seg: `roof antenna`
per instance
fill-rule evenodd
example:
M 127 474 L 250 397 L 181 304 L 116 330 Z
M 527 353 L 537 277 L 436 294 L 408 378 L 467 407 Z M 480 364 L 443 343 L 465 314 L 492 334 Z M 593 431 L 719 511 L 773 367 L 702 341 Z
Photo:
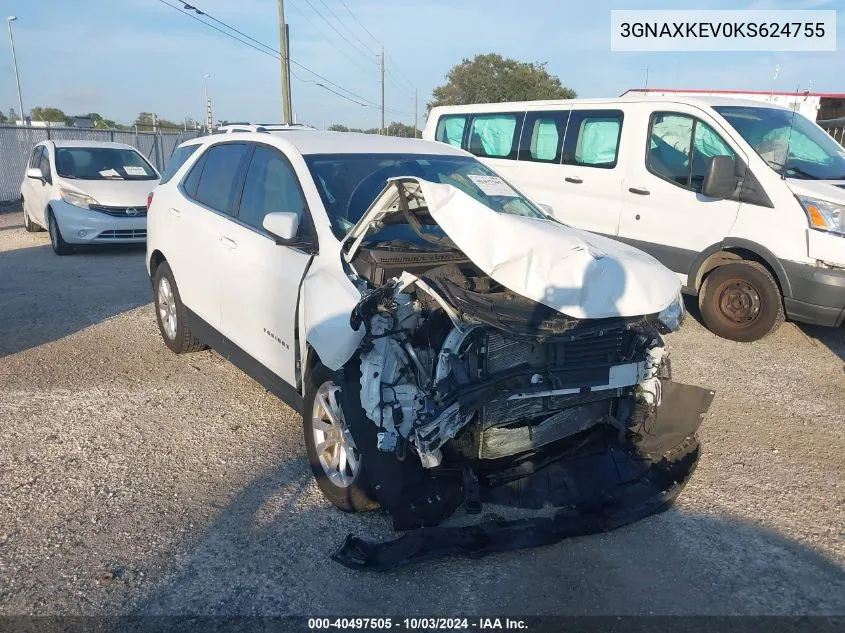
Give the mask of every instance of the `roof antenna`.
M 798 105 L 798 97 L 800 90 L 800 83 L 796 88 L 795 99 L 793 103 L 792 113 L 789 130 L 786 152 L 781 171 L 781 176 L 782 180 L 786 180 L 786 168 L 788 161 L 791 142 L 791 139 L 795 116 Z

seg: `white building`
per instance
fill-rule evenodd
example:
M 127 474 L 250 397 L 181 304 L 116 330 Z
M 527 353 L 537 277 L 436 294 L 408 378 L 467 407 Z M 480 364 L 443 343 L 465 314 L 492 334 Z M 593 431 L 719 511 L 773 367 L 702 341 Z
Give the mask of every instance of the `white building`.
M 648 95 L 661 97 L 670 96 L 718 96 L 727 97 L 734 96 L 738 98 L 754 100 L 770 103 L 795 110 L 812 121 L 838 118 L 845 115 L 845 93 L 815 93 L 807 91 L 797 93 L 793 92 L 775 92 L 732 90 L 713 90 L 693 89 L 689 90 L 661 88 L 647 88 L 645 89 L 629 89 L 623 95 Z

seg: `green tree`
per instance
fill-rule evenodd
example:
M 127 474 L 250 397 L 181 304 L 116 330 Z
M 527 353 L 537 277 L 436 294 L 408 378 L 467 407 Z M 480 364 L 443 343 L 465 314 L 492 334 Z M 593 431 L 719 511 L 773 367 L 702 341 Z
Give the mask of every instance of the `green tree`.
M 452 105 L 547 99 L 568 99 L 576 97 L 575 91 L 562 85 L 561 80 L 547 71 L 545 62 L 521 62 L 491 53 L 477 56 L 471 60 L 466 58 L 447 73 L 445 84 L 434 89 L 432 95 L 432 101 L 427 104 L 428 110 L 439 105 Z
M 48 107 L 36 106 L 31 109 L 30 116 L 33 121 L 56 122 L 66 122 L 68 117 L 61 109 L 53 107 Z
M 408 125 L 400 122 L 391 122 L 387 129 L 387 135 L 392 136 L 410 138 L 415 138 L 414 128 L 412 125 Z M 421 132 L 418 129 L 416 133 L 416 138 L 422 138 Z
M 0 111 L 0 124 L 4 124 L 8 122 L 8 117 Z
M 340 124 L 333 124 L 328 127 L 328 131 L 347 132 L 351 131 L 350 130 L 347 126 Z
M 141 131 L 152 131 L 155 126 L 156 129 L 175 128 L 182 129 L 182 126 L 172 121 L 158 117 L 153 113 L 145 112 L 141 112 L 135 120 L 134 125 Z

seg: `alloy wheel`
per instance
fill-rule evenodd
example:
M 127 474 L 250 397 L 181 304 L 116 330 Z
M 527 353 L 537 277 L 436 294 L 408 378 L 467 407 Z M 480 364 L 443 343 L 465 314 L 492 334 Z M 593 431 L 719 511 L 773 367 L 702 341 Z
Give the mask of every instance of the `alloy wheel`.
M 176 339 L 177 321 L 177 313 L 174 294 L 168 279 L 166 277 L 162 277 L 159 282 L 158 293 L 158 310 L 161 323 L 167 337 L 172 340 Z
M 318 459 L 328 479 L 336 486 L 346 488 L 352 484 L 360 468 L 360 455 L 347 427 L 343 413 L 337 399 L 341 389 L 331 381 L 326 381 L 320 386 L 315 395 L 311 424 Z

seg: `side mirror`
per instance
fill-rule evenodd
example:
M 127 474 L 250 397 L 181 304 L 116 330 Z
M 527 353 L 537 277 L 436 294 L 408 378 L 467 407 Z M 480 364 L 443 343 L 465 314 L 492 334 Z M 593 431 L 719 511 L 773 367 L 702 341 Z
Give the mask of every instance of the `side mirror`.
M 735 192 L 738 182 L 738 178 L 736 174 L 736 164 L 735 159 L 728 156 L 720 155 L 711 158 L 710 164 L 707 172 L 704 178 L 702 190 L 703 195 L 716 199 L 725 199 Z
M 546 204 L 541 203 L 537 205 L 545 212 L 549 215 L 554 216 L 554 210 L 552 206 L 547 204 Z
M 289 212 L 272 212 L 265 215 L 262 225 L 267 231 L 278 239 L 284 241 L 290 241 L 297 237 L 299 225 L 299 218 L 298 214 Z
M 40 168 L 35 167 L 31 167 L 26 170 L 26 177 L 31 179 L 44 180 L 43 175 Z

